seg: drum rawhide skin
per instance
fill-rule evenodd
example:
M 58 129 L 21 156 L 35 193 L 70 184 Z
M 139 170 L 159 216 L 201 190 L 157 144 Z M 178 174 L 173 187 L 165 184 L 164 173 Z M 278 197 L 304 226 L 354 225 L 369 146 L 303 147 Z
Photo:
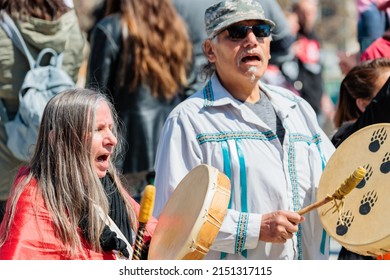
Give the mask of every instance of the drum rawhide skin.
M 182 180 L 178 185 L 159 216 L 158 223 L 150 243 L 148 259 L 153 260 L 173 260 L 177 259 L 190 260 L 200 260 L 204 258 L 208 252 L 218 233 L 226 214 L 230 198 L 230 181 L 228 177 L 217 169 L 208 165 L 202 164 L 191 170 Z
M 325 167 L 319 183 L 317 198 L 321 199 L 333 193 L 340 185 L 357 167 L 361 166 L 366 169 L 365 176 L 355 188 L 344 198 L 343 203 L 333 201 L 317 209 L 324 228 L 331 237 L 347 249 L 361 255 L 380 257 L 390 252 L 390 128 L 390 124 L 381 123 L 365 127 L 348 137 L 336 150 Z

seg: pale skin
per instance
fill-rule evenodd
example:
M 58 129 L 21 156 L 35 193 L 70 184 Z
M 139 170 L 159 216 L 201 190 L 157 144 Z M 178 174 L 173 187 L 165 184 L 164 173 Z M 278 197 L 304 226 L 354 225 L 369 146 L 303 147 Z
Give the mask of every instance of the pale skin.
M 262 38 L 257 38 L 250 29 L 245 38 L 237 40 L 233 40 L 229 38 L 227 30 L 223 30 L 214 40 L 209 39 L 204 42 L 204 51 L 209 61 L 215 65 L 217 74 L 222 84 L 230 93 L 235 98 L 241 101 L 256 103 L 260 98 L 260 89 L 258 82 L 265 72 L 267 68 L 270 57 L 270 37 Z M 274 212 L 263 214 L 261 223 L 259 240 L 266 242 L 279 243 L 283 243 L 292 238 L 294 233 L 298 231 L 298 224 L 304 221 L 304 217 L 292 211 L 279 210 Z M 239 25 L 245 25 L 250 26 L 258 24 L 260 21 L 252 20 L 236 23 Z
M 297 15 L 298 15 L 299 22 L 301 26 L 304 30 L 307 33 L 311 32 L 314 28 L 318 13 L 318 9 L 317 5 L 318 5 L 315 1 L 311 0 L 300 0 L 298 3 Z
M 101 101 L 98 105 L 96 110 L 95 121 L 93 125 L 94 132 L 92 138 L 92 158 L 94 161 L 93 165 L 97 174 L 99 178 L 103 178 L 106 174 L 109 167 L 111 154 L 112 154 L 117 143 L 117 139 L 113 133 L 114 121 L 112 116 L 111 111 L 108 105 L 105 101 Z

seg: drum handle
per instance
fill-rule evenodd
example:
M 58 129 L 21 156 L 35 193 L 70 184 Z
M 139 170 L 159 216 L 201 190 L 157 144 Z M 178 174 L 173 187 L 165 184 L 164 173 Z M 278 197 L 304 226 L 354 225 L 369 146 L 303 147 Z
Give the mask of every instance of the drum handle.
M 134 250 L 132 260 L 140 260 L 141 258 L 142 250 L 144 245 L 143 242 L 143 238 L 146 227 L 146 225 L 152 214 L 154 206 L 155 194 L 155 187 L 151 185 L 147 185 L 144 190 L 143 196 L 142 196 L 140 204 L 139 217 L 139 226 L 137 231 L 136 238 L 134 245 Z
M 299 213 L 297 214 L 303 215 L 314 209 L 315 209 L 331 201 L 336 199 L 340 200 L 342 199 L 354 189 L 360 182 L 364 177 L 366 173 L 366 169 L 362 167 L 358 167 L 341 185 L 334 193 L 332 196 L 328 196 L 323 199 L 312 204 L 296 212 Z

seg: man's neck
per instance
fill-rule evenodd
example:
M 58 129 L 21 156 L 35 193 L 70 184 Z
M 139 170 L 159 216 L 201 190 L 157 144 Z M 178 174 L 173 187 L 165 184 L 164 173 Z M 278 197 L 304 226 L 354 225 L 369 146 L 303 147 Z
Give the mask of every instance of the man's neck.
M 219 78 L 221 83 L 234 98 L 239 100 L 243 102 L 256 103 L 260 98 L 260 90 L 259 85 L 257 80 L 253 81 L 248 78 L 247 80 L 229 80 L 227 79 L 223 80 Z

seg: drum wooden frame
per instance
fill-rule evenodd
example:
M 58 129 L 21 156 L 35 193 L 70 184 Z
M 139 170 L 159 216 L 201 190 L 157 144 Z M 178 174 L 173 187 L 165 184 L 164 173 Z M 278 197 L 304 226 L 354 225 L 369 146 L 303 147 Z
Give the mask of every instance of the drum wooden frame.
M 191 170 L 183 179 L 176 188 L 160 215 L 158 224 L 153 235 L 149 249 L 148 259 L 153 260 L 161 259 L 172 260 L 176 259 L 191 260 L 202 260 L 207 254 L 219 231 L 227 210 L 230 198 L 231 187 L 229 178 L 217 169 L 208 165 L 202 164 Z
M 366 169 L 366 174 L 363 180 L 346 197 L 340 211 L 335 211 L 334 201 L 318 208 L 318 213 L 325 230 L 331 237 L 347 249 L 358 254 L 370 256 L 381 256 L 390 252 L 390 247 L 390 161 L 390 124 L 381 123 L 369 126 L 357 131 L 345 140 L 336 150 L 327 164 L 320 180 L 317 197 L 319 199 L 331 194 L 357 167 L 361 166 Z

